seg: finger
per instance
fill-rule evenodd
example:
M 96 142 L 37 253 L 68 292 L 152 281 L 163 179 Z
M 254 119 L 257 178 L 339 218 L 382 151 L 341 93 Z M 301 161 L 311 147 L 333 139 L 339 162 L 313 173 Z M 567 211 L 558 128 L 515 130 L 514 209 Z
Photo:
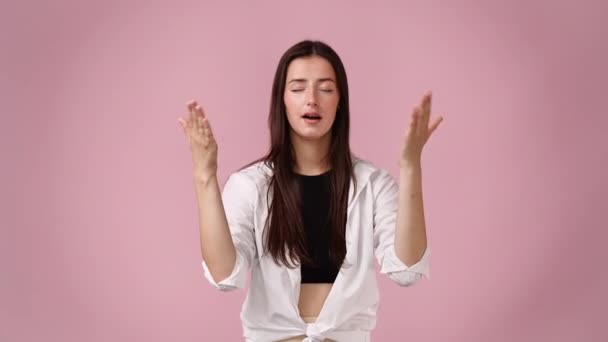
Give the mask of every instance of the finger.
M 205 116 L 206 118 L 206 116 L 203 109 L 200 105 L 196 105 L 195 110 L 196 110 L 196 114 L 199 115 L 204 118 Z
M 196 120 L 197 125 L 197 129 L 202 128 L 203 128 L 202 122 L 201 118 L 202 119 L 205 117 L 204 112 L 201 106 L 199 105 L 197 105 L 194 107 L 195 115 L 197 118 L 197 122 Z
M 209 133 L 209 130 L 206 123 L 205 124 L 206 119 L 200 119 L 202 120 L 203 134 L 204 140 L 203 140 L 205 148 L 206 147 L 208 147 L 210 145 L 211 141 Z
M 186 121 L 180 117 L 178 120 L 179 123 L 182 128 L 184 134 L 187 142 L 190 143 L 190 134 L 188 133 L 188 129 Z
M 431 125 L 429 129 L 429 136 L 434 132 L 443 120 L 443 117 L 440 117 L 436 119 L 435 120 Z
M 205 117 L 203 123 L 204 121 L 204 126 L 208 133 L 208 134 L 212 141 L 216 140 L 215 139 L 211 125 L 208 119 L 208 118 Z
M 205 118 L 204 121 L 203 125 L 204 125 L 205 134 L 207 141 L 208 145 L 209 144 L 215 143 L 215 138 L 214 138 L 210 123 L 209 122 L 207 118 Z
M 423 119 L 421 123 L 422 123 L 424 128 L 427 128 L 431 113 L 431 109 L 432 95 L 430 91 L 427 93 L 424 98 Z
M 421 102 L 421 105 L 417 108 L 416 113 L 417 124 L 416 125 L 416 130 L 414 133 L 416 136 L 421 135 L 422 131 L 422 127 L 421 122 L 422 122 L 423 110 L 422 108 L 423 104 Z
M 178 120 L 179 123 L 183 130 L 183 131 L 187 136 L 188 134 L 188 127 L 187 123 L 184 119 L 180 117 Z
M 192 100 L 187 103 L 187 107 L 189 112 L 193 110 L 197 104 L 196 100 Z
M 197 123 L 196 128 L 196 132 L 200 137 L 204 139 L 205 133 L 204 131 L 203 118 L 199 115 L 197 113 L 196 118 Z
M 428 129 L 428 122 L 430 114 L 430 93 L 427 92 L 423 97 L 421 101 L 421 107 L 420 112 L 419 123 L 417 129 L 417 133 L 420 135 L 424 135 Z
M 182 128 L 184 132 L 185 134 L 186 132 L 186 124 L 184 120 L 180 117 L 178 118 L 178 122 Z
M 195 100 L 191 100 L 187 105 L 188 110 L 189 114 L 188 127 L 191 128 L 196 127 L 195 111 L 194 109 L 197 104 Z
M 413 134 L 417 134 L 417 128 L 419 124 L 419 108 L 415 106 L 412 112 L 410 124 L 410 135 Z
M 203 139 L 203 143 L 205 147 L 208 147 L 211 143 L 215 142 L 211 132 L 210 125 L 207 118 L 201 118 L 201 123 Z

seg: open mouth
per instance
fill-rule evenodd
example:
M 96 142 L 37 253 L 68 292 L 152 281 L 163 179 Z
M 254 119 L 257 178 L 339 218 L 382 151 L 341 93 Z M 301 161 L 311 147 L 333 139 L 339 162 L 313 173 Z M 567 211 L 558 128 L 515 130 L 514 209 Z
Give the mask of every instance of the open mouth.
M 301 117 L 305 119 L 305 121 L 310 122 L 317 122 L 321 120 L 321 119 L 320 115 L 316 114 L 306 114 Z

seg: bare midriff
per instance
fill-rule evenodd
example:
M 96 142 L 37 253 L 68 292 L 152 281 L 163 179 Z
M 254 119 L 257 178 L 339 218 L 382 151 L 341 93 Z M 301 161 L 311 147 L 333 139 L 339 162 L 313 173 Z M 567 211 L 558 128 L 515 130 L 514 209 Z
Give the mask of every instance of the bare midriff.
M 333 285 L 332 283 L 303 283 L 300 288 L 300 294 L 298 306 L 301 317 L 318 317 L 319 314 L 326 300 Z

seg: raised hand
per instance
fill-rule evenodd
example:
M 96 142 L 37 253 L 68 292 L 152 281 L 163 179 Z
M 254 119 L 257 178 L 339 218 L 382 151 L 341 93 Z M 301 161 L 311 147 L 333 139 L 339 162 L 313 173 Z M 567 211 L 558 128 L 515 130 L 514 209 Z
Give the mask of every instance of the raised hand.
M 429 125 L 431 111 L 431 92 L 427 92 L 423 97 L 420 104 L 414 108 L 411 117 L 410 123 L 406 131 L 400 158 L 401 165 L 408 164 L 419 164 L 421 161 L 422 150 L 429 138 L 443 120 L 443 117 L 435 118 L 431 124 Z
M 218 146 L 214 137 L 209 121 L 200 105 L 194 100 L 187 104 L 189 115 L 186 119 L 180 117 L 178 121 L 182 127 L 191 149 L 194 169 L 194 177 L 201 179 L 208 179 L 217 175 L 217 160 Z

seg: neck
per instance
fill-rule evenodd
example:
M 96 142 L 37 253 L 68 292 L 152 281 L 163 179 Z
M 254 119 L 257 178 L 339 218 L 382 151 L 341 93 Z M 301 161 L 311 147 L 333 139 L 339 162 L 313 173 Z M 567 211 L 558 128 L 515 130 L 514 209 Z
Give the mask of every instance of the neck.
M 320 139 L 310 140 L 303 139 L 292 132 L 291 139 L 295 155 L 295 159 L 294 172 L 304 175 L 316 175 L 321 174 L 329 170 L 330 166 L 329 150 L 331 138 L 330 134 L 325 135 Z

